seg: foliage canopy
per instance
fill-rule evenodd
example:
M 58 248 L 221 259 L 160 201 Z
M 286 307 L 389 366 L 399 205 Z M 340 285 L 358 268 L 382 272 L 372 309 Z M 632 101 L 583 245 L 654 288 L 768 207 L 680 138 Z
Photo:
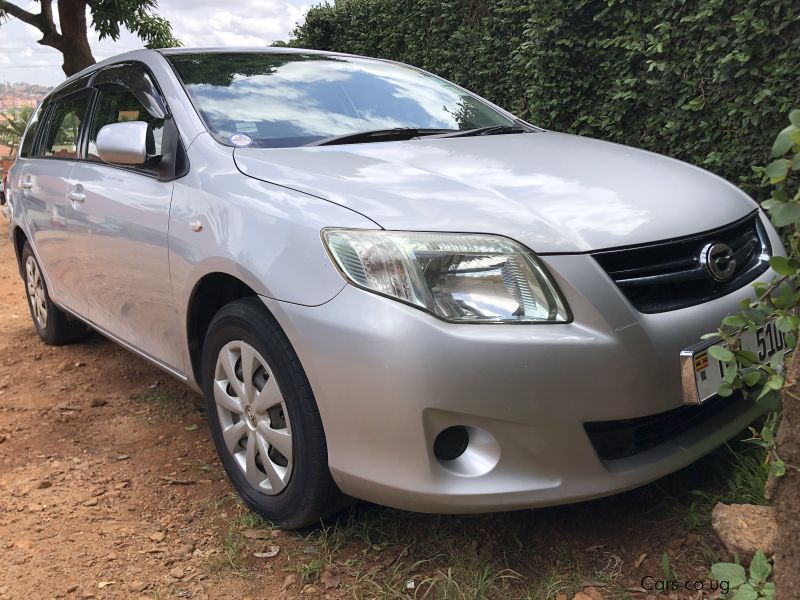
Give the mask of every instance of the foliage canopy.
M 796 105 L 800 66 L 800 5 L 794 0 L 577 0 L 573 1 L 531 0 L 418 0 L 410 3 L 391 0 L 342 0 L 310 9 L 306 21 L 295 29 L 291 45 L 354 53 L 404 61 L 444 76 L 486 97 L 523 118 L 546 128 L 598 137 L 670 155 L 704 167 L 753 191 L 760 179 L 749 168 L 769 152 L 768 135 L 782 127 L 786 112 Z

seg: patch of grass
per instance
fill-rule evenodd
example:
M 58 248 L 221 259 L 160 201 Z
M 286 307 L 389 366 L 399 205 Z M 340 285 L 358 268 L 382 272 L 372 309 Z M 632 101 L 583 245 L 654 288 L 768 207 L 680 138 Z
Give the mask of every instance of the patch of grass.
M 232 527 L 240 531 L 248 529 L 265 529 L 272 530 L 278 527 L 271 522 L 264 519 L 259 515 L 251 511 L 237 498 L 237 507 L 238 511 L 231 524 Z
M 215 465 L 200 461 L 198 461 L 193 465 L 197 470 L 206 475 L 207 478 L 215 480 L 219 480 L 224 478 L 225 474 L 223 469 L 221 466 Z
M 219 552 L 211 557 L 208 563 L 209 570 L 213 572 L 219 572 L 223 571 L 232 573 L 243 577 L 247 575 L 249 571 L 245 560 L 243 551 L 244 543 L 238 530 L 233 527 L 229 527 L 222 540 L 222 546 Z
M 563 593 L 569 597 L 573 591 L 580 587 L 580 579 L 577 573 L 563 573 L 556 571 L 552 571 L 543 576 L 526 590 L 523 596 L 524 600 L 551 600 L 557 597 L 559 593 Z
M 653 490 L 662 494 L 667 505 L 666 518 L 677 523 L 679 530 L 703 532 L 710 530 L 712 509 L 719 502 L 765 504 L 764 489 L 768 472 L 764 459 L 764 452 L 760 447 L 743 442 L 734 442 L 723 446 L 688 468 L 652 486 Z
M 244 551 L 246 544 L 241 532 L 251 529 L 275 529 L 274 525 L 251 511 L 233 493 L 215 501 L 214 506 L 217 511 L 224 506 L 228 506 L 233 513 L 232 517 L 221 517 L 228 512 L 220 513 L 220 517 L 212 517 L 212 522 L 225 530 L 218 553 L 209 558 L 208 569 L 215 572 L 225 571 L 241 576 L 245 576 L 250 573 Z
M 178 388 L 171 382 L 164 384 L 156 382 L 132 398 L 137 401 L 151 406 L 154 413 L 161 418 L 172 418 L 176 416 L 185 416 L 202 411 L 201 397 L 184 389 Z
M 155 404 L 163 406 L 168 404 L 174 401 L 172 394 L 167 390 L 159 386 L 151 386 L 141 393 L 135 396 L 135 399 L 142 402 Z

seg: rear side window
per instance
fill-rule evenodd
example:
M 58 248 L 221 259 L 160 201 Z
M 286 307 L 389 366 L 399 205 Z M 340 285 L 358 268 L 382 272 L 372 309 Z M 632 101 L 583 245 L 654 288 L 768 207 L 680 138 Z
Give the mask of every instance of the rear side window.
M 26 158 L 30 156 L 31 150 L 39 128 L 40 121 L 40 117 L 43 111 L 44 104 L 40 104 L 31 117 L 22 142 L 20 148 L 19 154 L 21 158 Z
M 39 150 L 38 156 L 58 158 L 75 159 L 77 155 L 80 131 L 86 114 L 91 96 L 91 90 L 85 90 L 53 102 L 48 117 L 47 133 Z
M 101 86 L 95 107 L 93 120 L 89 129 L 87 159 L 94 161 L 101 161 L 97 151 L 96 144 L 97 135 L 101 128 L 107 125 L 127 121 L 144 121 L 152 128 L 155 146 L 151 154 L 162 155 L 162 142 L 164 126 L 164 119 L 151 115 L 139 99 L 123 86 L 115 84 Z

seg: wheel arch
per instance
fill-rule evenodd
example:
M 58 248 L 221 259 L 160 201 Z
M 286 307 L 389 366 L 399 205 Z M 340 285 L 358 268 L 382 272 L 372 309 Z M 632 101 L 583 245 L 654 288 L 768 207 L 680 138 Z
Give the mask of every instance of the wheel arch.
M 22 251 L 25 243 L 28 239 L 21 226 L 16 225 L 12 232 L 12 240 L 19 271 L 22 276 L 23 272 L 22 261 Z
M 192 373 L 195 381 L 202 387 L 202 370 L 201 366 L 203 345 L 210 324 L 213 318 L 222 307 L 235 300 L 247 297 L 257 297 L 257 292 L 242 280 L 228 273 L 217 271 L 203 275 L 196 283 L 191 293 L 186 312 L 186 327 L 188 347 Z

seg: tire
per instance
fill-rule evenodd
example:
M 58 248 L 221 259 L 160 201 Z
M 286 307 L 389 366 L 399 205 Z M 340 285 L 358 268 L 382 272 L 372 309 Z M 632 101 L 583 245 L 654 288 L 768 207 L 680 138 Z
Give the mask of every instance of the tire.
M 80 321 L 68 315 L 52 302 L 39 264 L 27 240 L 24 244 L 21 256 L 22 275 L 25 286 L 28 304 L 32 319 L 40 338 L 48 345 L 64 345 L 85 339 L 89 332 L 88 327 Z
M 329 471 L 325 436 L 319 412 L 308 380 L 297 356 L 279 325 L 257 298 L 245 298 L 227 304 L 213 318 L 205 338 L 202 362 L 203 389 L 212 436 L 224 468 L 239 495 L 250 509 L 285 529 L 295 529 L 318 524 L 322 518 L 342 508 L 347 501 L 336 486 Z

